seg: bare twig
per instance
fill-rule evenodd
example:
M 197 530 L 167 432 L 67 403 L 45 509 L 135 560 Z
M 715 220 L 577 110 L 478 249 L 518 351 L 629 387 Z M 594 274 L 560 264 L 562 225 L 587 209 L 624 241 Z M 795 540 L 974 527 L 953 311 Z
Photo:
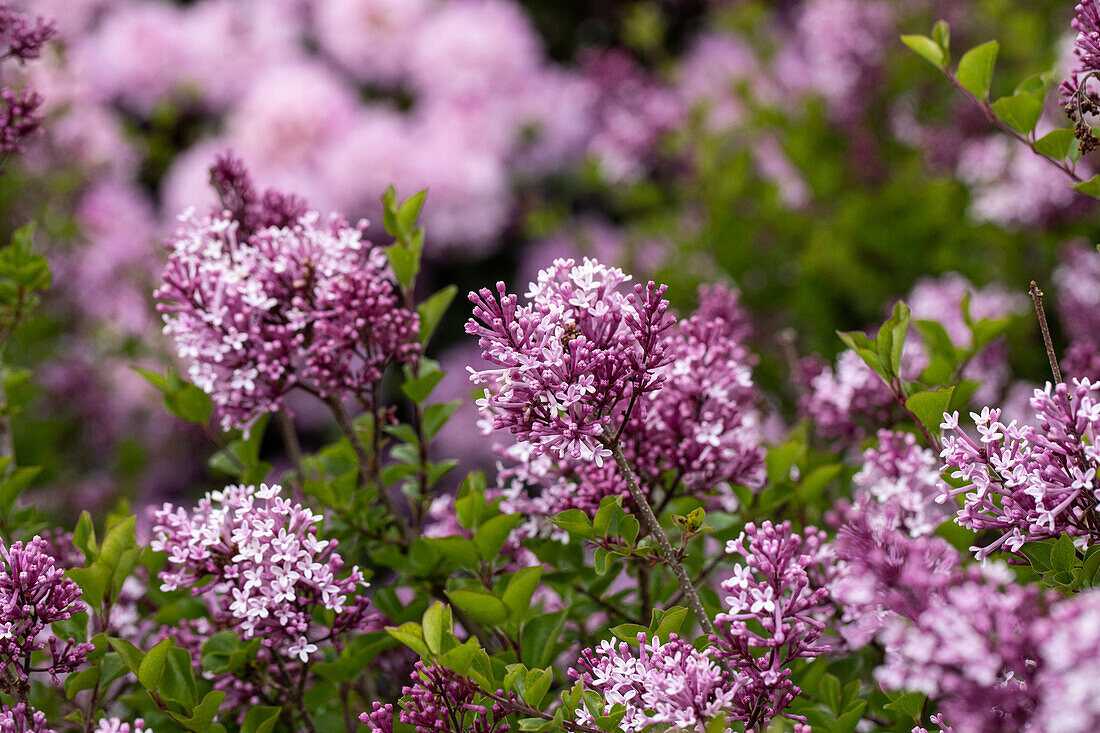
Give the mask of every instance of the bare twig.
M 717 632 L 710 618 L 704 609 L 698 594 L 652 509 L 638 484 L 635 474 L 623 454 L 620 443 L 616 440 L 610 429 L 605 427 L 603 438 L 605 445 L 611 452 L 630 493 L 637 511 L 646 527 L 655 540 L 665 563 L 669 566 L 683 591 L 685 600 L 694 613 L 704 633 L 710 636 L 717 636 Z
M 1033 301 L 1043 339 L 1046 352 L 1055 383 L 1061 383 L 1063 379 L 1060 370 L 1056 353 L 1054 349 L 1042 301 L 1043 293 L 1038 287 L 1034 279 L 1030 285 L 1029 292 Z

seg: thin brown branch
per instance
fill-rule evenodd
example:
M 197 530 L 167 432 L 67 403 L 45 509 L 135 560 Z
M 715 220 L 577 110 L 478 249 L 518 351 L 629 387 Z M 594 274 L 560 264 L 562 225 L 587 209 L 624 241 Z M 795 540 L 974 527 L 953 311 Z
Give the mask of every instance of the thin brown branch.
M 1060 370 L 1057 357 L 1052 341 L 1044 308 L 1042 302 L 1043 293 L 1033 279 L 1030 284 L 1029 293 L 1032 298 L 1039 323 L 1044 345 L 1055 383 L 1061 383 L 1063 379 Z

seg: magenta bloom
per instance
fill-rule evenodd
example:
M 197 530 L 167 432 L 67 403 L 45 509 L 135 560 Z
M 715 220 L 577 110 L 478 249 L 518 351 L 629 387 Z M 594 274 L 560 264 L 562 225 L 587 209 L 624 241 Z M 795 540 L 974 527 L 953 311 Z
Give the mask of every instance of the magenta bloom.
M 762 525 L 748 524 L 737 539 L 727 543 L 726 553 L 740 555 L 745 563 L 734 565 L 733 576 L 722 583 L 727 611 L 716 616 L 715 623 L 719 633 L 713 640 L 717 657 L 726 661 L 744 681 L 735 701 L 736 719 L 746 721 L 746 729 L 763 730 L 775 716 L 784 715 L 802 723 L 806 719 L 783 712 L 801 691 L 790 679 L 790 663 L 800 658 L 812 659 L 828 651 L 830 646 L 818 643 L 826 624 L 821 620 L 826 613 L 827 592 L 825 582 L 833 561 L 824 533 L 808 527 L 803 537 L 792 532 L 789 522 L 778 526 L 766 520 Z
M 368 599 L 361 593 L 368 587 L 357 567 L 343 578 L 338 577 L 345 561 L 335 551 L 336 541 L 318 539 L 316 523 L 323 518 L 280 496 L 280 486 L 229 486 L 223 491 L 210 492 L 192 512 L 167 504 L 156 512 L 152 549 L 167 553 L 168 564 L 159 574 L 164 591 L 190 587 L 192 594 L 206 597 L 214 624 L 220 629 L 237 629 L 243 638 L 262 638 L 266 647 L 285 657 L 306 663 L 318 650 L 318 644 L 346 631 L 359 630 L 365 622 Z M 326 611 L 334 613 L 333 625 L 319 625 L 314 615 Z M 213 583 L 202 583 L 209 576 Z
M 247 177 L 233 159 L 222 159 L 212 175 L 223 194 L 224 211 L 200 217 L 190 210 L 181 217 L 181 227 L 170 241 L 171 254 L 157 296 L 167 332 L 174 337 L 180 357 L 189 363 L 190 380 L 212 396 L 224 427 L 246 427 L 262 413 L 279 410 L 288 391 L 298 387 L 322 398 L 355 398 L 364 408 L 374 404 L 380 379 L 388 364 L 409 360 L 417 351 L 418 316 L 401 306 L 384 251 L 361 238 L 366 222 L 353 227 L 336 215 L 325 221 L 296 198 L 268 191 L 262 198 L 255 194 Z
M 1014 420 L 1006 425 L 1000 421 L 1000 410 L 985 408 L 981 414 L 971 413 L 979 439 L 970 438 L 958 425 L 958 414 L 945 415 L 942 457 L 952 477 L 964 483 L 960 488 L 942 485 L 941 501 L 963 494 L 965 503 L 954 521 L 975 531 L 994 530 L 1002 535 L 988 546 L 972 548 L 982 560 L 1001 547 L 1015 553 L 1026 543 L 1067 533 L 1075 537 L 1091 536 L 1095 522 L 1095 484 L 1100 451 L 1095 442 L 1100 429 L 1100 405 L 1095 394 L 1097 388 L 1087 380 L 1074 380 L 1073 385 L 1060 384 L 1036 390 L 1030 402 L 1039 424 L 1019 427 Z
M 593 649 L 583 650 L 576 668 L 569 669 L 569 676 L 582 681 L 585 687 L 598 691 L 608 706 L 623 704 L 627 711 L 618 728 L 625 733 L 639 733 L 650 730 L 687 731 L 702 730 L 711 719 L 730 710 L 744 680 L 737 678 L 718 665 L 708 654 L 694 649 L 690 643 L 672 634 L 665 644 L 655 638 L 648 641 L 645 633 L 639 633 L 637 649 L 624 642 L 616 644 L 606 640 Z M 591 711 L 585 706 L 577 710 L 577 723 L 594 725 L 594 714 L 602 715 L 604 711 Z
M 23 702 L 11 707 L 4 705 L 0 710 L 0 733 L 56 733 L 53 729 L 47 727 L 48 723 L 44 712 L 35 710 Z
M 403 695 L 399 717 L 401 723 L 413 726 L 417 733 L 435 733 L 439 731 L 462 731 L 466 733 L 507 733 L 512 727 L 503 721 L 507 712 L 499 703 L 492 703 L 491 708 L 477 702 L 479 696 L 476 684 L 439 665 L 426 666 L 418 660 L 411 676 L 412 685 L 401 688 Z M 370 716 L 368 725 L 371 731 L 392 732 L 392 720 L 387 729 L 384 715 L 377 720 Z
M 604 431 L 615 431 L 627 420 L 639 399 L 659 387 L 663 379 L 656 371 L 667 362 L 663 333 L 674 323 L 663 296 L 666 286 L 636 285 L 632 294 L 622 294 L 618 289 L 631 278 L 620 271 L 587 258 L 580 265 L 571 259 L 558 259 L 532 283 L 524 306 L 498 282 L 496 295 L 486 288 L 469 296 L 475 307 L 465 331 L 478 336 L 484 359 L 501 368 L 471 373 L 471 381 L 493 387 L 478 406 L 492 416 L 492 429 L 508 430 L 530 445 L 535 456 L 545 453 L 601 464 L 611 453 L 602 443 Z
M 0 674 L 13 674 L 16 679 L 25 682 L 29 676 L 23 662 L 33 653 L 49 648 L 50 658 L 46 668 L 55 684 L 61 685 L 60 676 L 73 671 L 83 664 L 93 645 L 86 643 L 76 643 L 72 638 L 64 642 L 49 631 L 50 624 L 70 619 L 72 615 L 86 610 L 86 605 L 80 599 L 81 591 L 74 581 L 64 577 L 64 572 L 49 553 L 48 543 L 37 535 L 29 543 L 15 542 L 9 547 L 0 544 Z

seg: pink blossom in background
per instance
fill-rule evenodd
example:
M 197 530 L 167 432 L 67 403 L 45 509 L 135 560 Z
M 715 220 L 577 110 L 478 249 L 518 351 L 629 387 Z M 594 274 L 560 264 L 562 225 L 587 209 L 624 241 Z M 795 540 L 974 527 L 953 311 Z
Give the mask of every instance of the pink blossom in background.
M 1016 229 L 1038 225 L 1065 214 L 1077 205 L 1085 205 L 1085 199 L 1069 187 L 1063 174 L 1040 157 L 1005 136 L 992 135 L 983 139 L 978 139 L 962 144 L 956 169 L 956 176 L 973 189 L 969 215 L 979 222 L 988 221 L 1008 229 Z M 1028 201 L 1028 206 L 1021 206 L 1019 201 Z
M 862 107 L 859 95 L 869 85 L 873 84 L 885 59 L 885 50 L 893 30 L 890 4 L 879 0 L 808 0 L 799 7 L 792 34 L 787 34 L 787 41 L 774 62 L 777 79 L 791 94 L 813 93 L 824 97 L 833 116 L 843 121 Z
M 1061 262 L 1054 272 L 1054 282 L 1056 286 L 1056 306 L 1061 328 L 1073 339 L 1100 342 L 1100 253 L 1093 244 L 1086 242 L 1073 242 L 1064 246 L 1061 252 Z
M 389 85 L 405 82 L 409 73 L 409 61 L 418 27 L 435 7 L 433 0 L 319 0 L 312 4 L 314 26 L 321 49 L 338 62 L 358 79 L 369 83 Z
M 757 92 L 757 87 L 768 82 L 755 52 L 748 44 L 731 35 L 714 32 L 706 32 L 697 37 L 682 59 L 677 77 L 677 93 L 682 99 L 685 108 L 694 112 L 702 112 L 705 129 L 716 133 L 725 131 L 742 121 L 745 111 L 742 99 L 743 86 L 749 94 Z

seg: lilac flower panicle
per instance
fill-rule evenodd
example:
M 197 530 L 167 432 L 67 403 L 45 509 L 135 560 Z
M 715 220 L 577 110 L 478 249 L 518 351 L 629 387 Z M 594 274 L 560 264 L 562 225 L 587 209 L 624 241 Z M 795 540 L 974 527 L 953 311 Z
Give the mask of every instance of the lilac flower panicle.
M 811 659 L 829 651 L 829 645 L 821 643 L 828 592 L 826 585 L 833 561 L 831 548 L 826 544 L 824 533 L 809 527 L 802 536 L 792 532 L 789 522 L 777 526 L 766 520 L 759 527 L 750 522 L 738 538 L 727 543 L 726 553 L 740 555 L 744 562 L 734 566 L 732 577 L 722 582 L 727 610 L 714 618 L 719 635 L 713 638 L 716 657 L 725 661 L 743 681 L 734 701 L 733 711 L 737 719 L 746 721 L 746 727 L 763 730 L 774 717 L 783 715 L 805 725 L 805 718 L 784 712 L 801 691 L 790 679 L 790 663 L 799 658 Z
M 258 197 L 242 167 L 224 159 L 214 168 L 213 179 L 229 208 L 201 217 L 190 210 L 180 217 L 181 226 L 169 243 L 170 255 L 157 296 L 166 334 L 173 336 L 180 357 L 189 363 L 189 378 L 212 397 L 224 427 L 247 426 L 261 414 L 279 409 L 287 392 L 298 387 L 324 398 L 354 397 L 361 405 L 371 405 L 384 370 L 392 363 L 410 360 L 418 351 L 418 316 L 401 306 L 384 251 L 361 238 L 366 222 L 353 227 L 336 215 L 324 222 L 318 212 L 306 210 L 300 199 L 270 191 Z
M 523 305 L 498 282 L 495 294 L 486 288 L 469 296 L 475 307 L 466 327 L 467 333 L 478 336 L 484 359 L 500 367 L 471 373 L 472 382 L 494 388 L 478 404 L 484 414 L 491 415 L 493 429 L 511 431 L 520 440 L 530 444 L 534 455 L 546 453 L 602 464 L 611 452 L 601 441 L 605 429 L 617 428 L 627 417 L 627 409 L 662 383 L 657 370 L 667 362 L 663 333 L 674 323 L 663 295 L 667 287 L 650 283 L 646 286 L 636 285 L 633 293 L 625 294 L 618 289 L 631 279 L 620 270 L 586 258 L 579 265 L 574 259 L 558 259 L 532 283 Z
M 44 713 L 33 709 L 25 703 L 21 702 L 12 707 L 5 705 L 0 708 L 0 733 L 56 733 L 53 729 L 47 727 L 48 723 Z
M 588 688 L 599 692 L 608 706 L 622 704 L 627 710 L 618 728 L 625 733 L 638 733 L 651 730 L 688 731 L 702 730 L 710 720 L 730 710 L 744 680 L 725 670 L 706 653 L 697 650 L 673 633 L 665 644 L 656 638 L 647 641 L 647 634 L 639 633 L 637 649 L 624 642 L 616 644 L 606 640 L 593 649 L 585 649 L 575 667 L 569 670 L 569 676 L 580 681 Z M 576 723 L 594 725 L 596 715 L 602 715 L 604 711 L 592 711 L 583 706 L 577 710 Z
M 984 568 L 961 571 L 939 594 L 928 599 L 926 608 L 912 621 L 894 617 L 878 638 L 885 649 L 885 663 L 875 671 L 876 680 L 884 689 L 920 691 L 935 699 L 945 718 L 960 731 L 1010 732 L 1036 729 L 1029 727 L 1039 703 L 1040 687 L 1037 682 L 1044 604 L 1036 587 L 1017 585 L 1010 571 L 1003 564 L 989 563 Z
M 404 724 L 413 726 L 416 733 L 432 733 L 458 730 L 467 733 L 506 733 L 512 727 L 503 721 L 508 713 L 499 703 L 493 702 L 491 706 L 478 703 L 479 694 L 477 684 L 445 668 L 436 665 L 426 666 L 418 660 L 411 675 L 411 685 L 404 686 L 399 721 Z M 386 730 L 382 721 L 370 730 Z
M 896 399 L 882 379 L 870 369 L 858 354 L 847 349 L 837 357 L 835 366 L 814 364 L 808 361 L 803 362 L 801 379 L 807 386 L 806 394 L 800 399 L 800 412 L 813 423 L 815 431 L 825 438 L 855 444 L 864 434 L 864 424 L 880 425 L 889 422 Z
M 1100 72 L 1100 9 L 1094 0 L 1084 0 L 1075 6 L 1076 15 L 1071 24 L 1077 32 L 1074 44 L 1074 53 L 1077 59 L 1077 65 L 1059 85 L 1060 97 L 1066 113 L 1075 124 L 1075 133 L 1081 141 L 1083 152 L 1089 152 L 1096 148 L 1097 142 L 1089 129 L 1084 117 L 1099 111 L 1095 94 L 1088 91 L 1086 78 L 1093 73 Z
M 365 712 L 359 715 L 359 721 L 368 726 L 368 730 L 372 733 L 393 733 L 393 705 L 388 703 L 384 705 L 378 702 L 374 702 L 372 711 L 369 713 Z
M 56 37 L 57 33 L 56 21 L 39 16 L 33 19 L 29 16 L 10 7 L 8 3 L 0 3 L 0 37 L 7 48 L 7 54 L 22 61 L 38 59 L 45 44 Z
M 747 316 L 738 301 L 738 292 L 723 286 L 701 288 L 697 312 L 668 328 L 660 339 L 666 362 L 653 373 L 658 386 L 636 399 L 626 424 L 621 426 L 620 444 L 625 457 L 639 475 L 644 490 L 663 485 L 666 474 L 679 477 L 667 491 L 700 497 L 727 509 L 734 496 L 729 486 L 737 484 L 757 489 L 764 483 L 764 460 L 758 404 L 763 401 L 751 375 L 755 360 L 743 343 L 750 331 Z M 617 467 L 610 463 L 541 451 L 525 440 L 499 450 L 506 460 L 497 477 L 502 483 L 506 510 L 531 515 L 530 531 L 549 530 L 543 518 L 571 508 L 593 512 L 605 496 L 622 496 L 628 505 L 632 501 Z
M 212 621 L 218 629 L 235 629 L 245 638 L 262 638 L 265 646 L 285 658 L 307 663 L 317 652 L 321 642 L 345 632 L 361 630 L 366 622 L 368 600 L 362 593 L 368 586 L 357 566 L 341 579 L 339 575 L 345 562 L 335 550 L 336 541 L 318 539 L 316 523 L 323 518 L 306 508 L 282 497 L 280 486 L 232 486 L 207 494 L 192 512 L 166 504 L 154 514 L 152 549 L 167 554 L 168 563 L 159 575 L 164 591 L 188 588 L 208 601 Z M 336 614 L 332 627 L 319 628 L 313 614 L 323 609 Z M 208 575 L 214 581 L 199 585 Z
M 73 580 L 64 577 L 64 572 L 49 553 L 48 543 L 37 535 L 28 543 L 16 542 L 8 547 L 0 544 L 0 674 L 13 674 L 16 679 L 25 682 L 28 674 L 22 662 L 34 652 L 49 649 L 51 659 L 47 668 L 54 684 L 60 684 L 60 676 L 73 671 L 81 665 L 93 647 L 90 643 L 77 643 L 71 638 L 63 641 L 48 631 L 50 624 L 70 619 L 72 615 L 87 610 L 84 602 L 80 600 L 81 590 Z
M 992 530 L 1000 533 L 1000 537 L 985 547 L 973 547 L 981 560 L 1000 548 L 1017 553 L 1024 543 L 1067 534 L 1079 539 L 1093 534 L 1097 469 L 1100 464 L 1100 448 L 1094 444 L 1100 429 L 1100 404 L 1095 395 L 1097 387 L 1084 378 L 1036 390 L 1030 404 L 1038 424 L 1020 426 L 1014 421 L 1004 424 L 997 409 L 984 408 L 980 414 L 971 412 L 978 438 L 973 438 L 960 428 L 957 413 L 945 415 L 942 458 L 951 476 L 963 485 L 958 489 L 942 483 L 940 501 L 963 495 L 963 504 L 954 521 L 975 531 Z
M 5 86 L 0 90 L 0 153 L 22 153 L 24 141 L 39 130 L 43 118 L 39 111 L 44 100 L 42 95 L 30 88 L 16 89 Z M 40 17 L 34 19 L 4 3 L 0 3 L 0 44 L 6 46 L 5 57 L 15 58 L 21 62 L 38 59 L 45 44 L 56 36 L 57 30 L 55 21 Z

